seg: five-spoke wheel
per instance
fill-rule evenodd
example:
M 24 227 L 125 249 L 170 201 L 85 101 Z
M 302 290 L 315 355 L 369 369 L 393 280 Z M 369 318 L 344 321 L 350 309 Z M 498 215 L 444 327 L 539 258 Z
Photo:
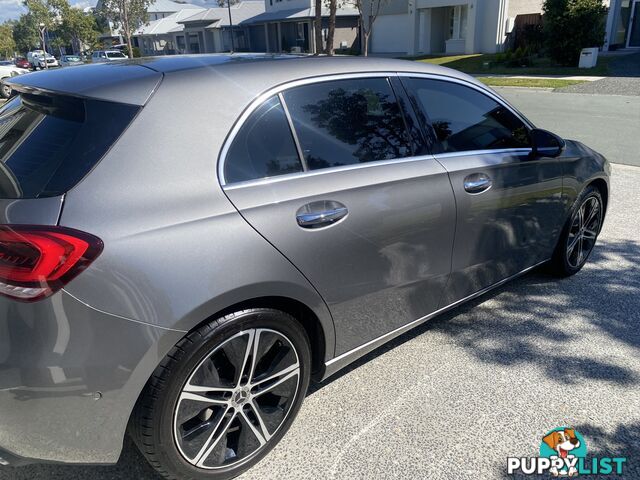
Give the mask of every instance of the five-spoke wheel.
M 586 188 L 577 199 L 563 230 L 550 264 L 551 269 L 560 276 L 567 276 L 575 274 L 582 268 L 594 247 L 604 219 L 604 205 L 601 193 L 595 186 L 591 185 Z
M 289 314 L 274 309 L 260 308 L 232 313 L 202 326 L 190 333 L 174 347 L 157 369 L 138 402 L 131 424 L 132 435 L 140 449 L 154 467 L 168 478 L 225 480 L 235 477 L 256 463 L 273 448 L 287 431 L 302 404 L 309 383 L 311 359 L 309 341 L 304 327 Z
M 600 199 L 594 195 L 586 198 L 575 212 L 568 236 L 567 241 L 566 255 L 568 264 L 575 268 L 580 268 L 595 245 L 596 239 L 600 229 L 602 218 L 602 208 Z
M 249 457 L 265 446 L 281 425 L 298 393 L 300 380 L 300 364 L 296 351 L 289 339 L 281 333 L 268 329 L 252 329 L 239 332 L 214 349 L 196 368 L 185 385 L 178 399 L 174 420 L 174 433 L 178 448 L 187 461 L 198 467 L 212 469 L 231 465 Z

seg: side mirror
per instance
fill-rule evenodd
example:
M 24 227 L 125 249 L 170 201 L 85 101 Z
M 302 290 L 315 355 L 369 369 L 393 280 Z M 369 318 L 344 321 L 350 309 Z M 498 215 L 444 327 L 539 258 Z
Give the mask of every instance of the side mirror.
M 532 158 L 536 158 L 544 156 L 549 157 L 556 157 L 561 154 L 565 147 L 565 141 L 560 137 L 546 130 L 540 129 L 534 129 L 530 131 L 530 135 L 532 150 L 530 154 Z

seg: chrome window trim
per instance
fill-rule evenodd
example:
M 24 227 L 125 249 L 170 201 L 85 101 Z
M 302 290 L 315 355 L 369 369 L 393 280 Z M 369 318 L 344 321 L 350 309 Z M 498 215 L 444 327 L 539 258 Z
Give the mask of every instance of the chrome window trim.
M 363 78 L 379 78 L 402 77 L 425 78 L 456 83 L 469 87 L 489 97 L 506 108 L 519 118 L 528 128 L 535 128 L 530 122 L 501 98 L 494 93 L 475 84 L 465 80 L 443 75 L 413 72 L 378 71 L 380 72 L 365 72 L 333 74 L 311 77 L 287 82 L 267 90 L 254 99 L 235 122 L 225 141 L 218 157 L 218 164 L 217 168 L 219 182 L 224 189 L 234 189 L 294 179 L 304 175 L 315 175 L 363 168 L 367 168 L 394 163 L 442 158 L 446 156 L 456 156 L 493 153 L 505 153 L 532 150 L 527 148 L 489 149 L 472 151 L 450 152 L 439 154 L 408 157 L 397 159 L 384 160 L 306 171 L 227 184 L 224 174 L 224 168 L 226 157 L 231 146 L 238 133 L 248 118 L 260 105 L 273 96 L 277 96 L 283 106 L 296 147 L 300 147 L 297 136 L 285 102 L 282 93 L 289 89 L 301 86 L 330 81 Z M 303 152 L 298 150 L 299 155 Z
M 506 148 L 504 149 L 480 150 L 442 153 L 434 155 L 430 154 L 396 159 L 374 161 L 370 162 L 312 170 L 250 180 L 223 185 L 225 190 L 233 190 L 262 185 L 289 181 L 304 177 L 314 176 L 328 174 L 345 171 L 373 168 L 386 165 L 397 164 L 429 160 L 435 160 L 450 157 L 491 154 L 503 154 L 508 153 L 519 154 L 530 153 L 531 148 Z

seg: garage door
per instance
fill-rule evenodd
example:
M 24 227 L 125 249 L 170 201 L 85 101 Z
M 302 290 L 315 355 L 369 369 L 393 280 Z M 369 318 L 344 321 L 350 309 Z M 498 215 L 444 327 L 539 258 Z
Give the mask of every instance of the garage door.
M 370 49 L 372 53 L 401 53 L 406 54 L 408 50 L 408 41 L 409 29 L 408 14 L 396 14 L 394 15 L 382 15 L 378 17 L 374 24 L 371 39 Z

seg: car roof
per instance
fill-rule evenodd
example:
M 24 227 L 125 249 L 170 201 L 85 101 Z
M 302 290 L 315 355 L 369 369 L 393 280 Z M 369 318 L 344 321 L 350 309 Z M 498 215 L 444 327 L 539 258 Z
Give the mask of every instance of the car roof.
M 463 79 L 476 83 L 474 79 L 463 73 L 443 67 L 422 62 L 372 57 L 255 54 L 199 54 L 139 58 L 113 62 L 80 66 L 75 69 L 65 69 L 27 74 L 15 78 L 11 82 L 17 90 L 36 89 L 141 105 L 148 100 L 164 75 L 179 76 L 182 86 L 191 82 L 194 88 L 206 88 L 212 78 L 224 78 L 231 87 L 241 85 L 246 89 L 258 92 L 263 91 L 285 82 L 317 76 L 351 73 L 400 72 L 426 73 Z

